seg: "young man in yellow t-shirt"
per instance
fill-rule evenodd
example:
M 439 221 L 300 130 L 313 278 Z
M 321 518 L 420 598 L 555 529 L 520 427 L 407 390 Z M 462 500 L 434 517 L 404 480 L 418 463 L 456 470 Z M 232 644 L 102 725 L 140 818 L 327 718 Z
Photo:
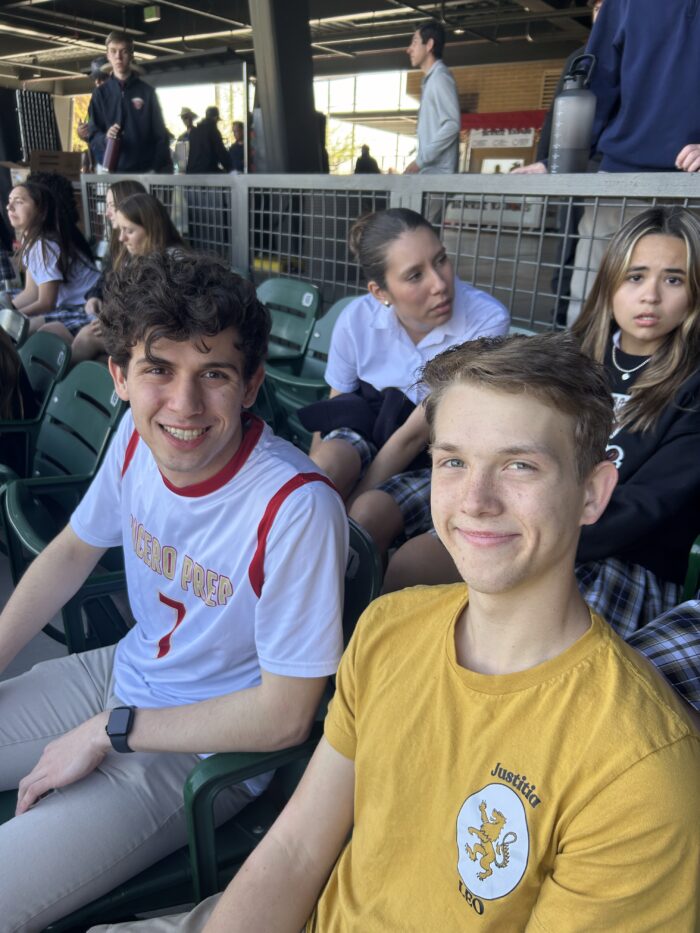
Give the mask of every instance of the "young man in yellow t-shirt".
M 477 340 L 437 356 L 425 369 L 433 456 L 433 515 L 436 528 L 468 585 L 408 589 L 376 601 L 364 615 L 339 668 L 337 693 L 326 720 L 325 735 L 288 807 L 223 895 L 212 916 L 205 905 L 179 929 L 224 933 L 288 931 L 375 933 L 449 931 L 584 933 L 612 931 L 698 931 L 700 740 L 681 701 L 649 664 L 588 610 L 577 589 L 573 569 L 579 529 L 600 517 L 616 482 L 616 467 L 603 459 L 613 408 L 601 371 L 566 334 Z

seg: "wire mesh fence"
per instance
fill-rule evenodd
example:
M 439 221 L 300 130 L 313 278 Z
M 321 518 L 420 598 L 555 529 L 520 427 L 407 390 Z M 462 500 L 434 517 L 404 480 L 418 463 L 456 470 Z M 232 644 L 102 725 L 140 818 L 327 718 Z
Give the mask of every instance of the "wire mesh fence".
M 696 178 L 678 173 L 645 175 L 503 176 L 454 175 L 450 176 L 139 176 L 144 185 L 166 205 L 176 226 L 193 249 L 218 255 L 238 271 L 258 282 L 275 275 L 308 280 L 319 288 L 325 308 L 342 296 L 362 292 L 366 284 L 347 244 L 351 224 L 362 214 L 395 206 L 407 206 L 422 212 L 435 226 L 460 277 L 495 296 L 509 308 L 514 323 L 539 330 L 563 327 L 588 291 L 609 233 L 642 208 L 656 204 L 680 204 L 700 212 L 700 195 Z M 85 214 L 90 234 L 97 239 L 105 237 L 104 201 L 108 183 L 105 176 L 82 176 Z

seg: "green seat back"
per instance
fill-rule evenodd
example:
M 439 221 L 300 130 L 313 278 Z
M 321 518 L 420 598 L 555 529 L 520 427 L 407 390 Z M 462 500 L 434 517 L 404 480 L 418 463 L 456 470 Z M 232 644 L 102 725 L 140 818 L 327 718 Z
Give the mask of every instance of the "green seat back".
M 282 278 L 272 278 L 262 283 L 257 290 L 258 299 L 267 306 L 272 318 L 272 326 L 269 345 L 268 358 L 272 360 L 304 356 L 320 306 L 320 295 L 316 286 L 299 280 Z
M 16 346 L 21 346 L 27 337 L 30 323 L 28 317 L 16 309 L 4 307 L 0 309 L 0 326 L 10 337 Z
M 47 332 L 38 332 L 29 337 L 19 348 L 18 352 L 36 400 L 39 413 L 43 411 L 55 383 L 62 379 L 70 363 L 70 349 L 64 341 L 54 334 Z
M 116 394 L 111 376 L 104 365 L 91 361 L 86 361 L 79 364 L 56 386 L 47 404 L 35 445 L 31 476 L 90 475 L 94 473 L 126 406 Z
M 687 571 L 683 589 L 682 600 L 685 601 L 695 599 L 697 593 L 700 588 L 700 536 L 694 542 L 690 551 Z
M 349 523 L 349 550 L 345 578 L 345 590 L 343 622 L 344 645 L 348 643 L 360 616 L 365 609 L 380 593 L 383 574 L 381 561 L 371 538 L 367 532 L 352 519 L 348 519 Z
M 325 314 L 314 322 L 306 353 L 300 361 L 286 365 L 269 364 L 266 368 L 267 380 L 274 388 L 279 409 L 283 412 L 285 422 L 284 433 L 298 446 L 307 450 L 311 442 L 311 434 L 302 425 L 297 416 L 297 410 L 302 407 L 325 397 L 329 390 L 324 378 L 333 329 L 342 310 L 351 302 L 356 300 L 354 295 L 337 300 Z
M 338 300 L 329 308 L 327 312 L 315 321 L 309 341 L 300 374 L 303 378 L 310 379 L 316 378 L 321 382 L 323 381 L 333 330 L 340 314 L 347 305 L 356 300 L 356 296 L 349 296 Z
M 267 423 L 276 435 L 285 436 L 285 417 L 277 399 L 274 384 L 267 374 L 260 388 L 255 403 L 250 410 Z

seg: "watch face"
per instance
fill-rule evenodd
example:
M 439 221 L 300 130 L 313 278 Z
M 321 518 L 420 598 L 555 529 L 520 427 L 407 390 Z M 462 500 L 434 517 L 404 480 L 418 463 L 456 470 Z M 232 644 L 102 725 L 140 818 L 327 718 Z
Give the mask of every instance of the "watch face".
M 128 735 L 133 717 L 133 710 L 127 707 L 125 708 L 117 708 L 112 710 L 109 717 L 107 729 L 108 735 Z

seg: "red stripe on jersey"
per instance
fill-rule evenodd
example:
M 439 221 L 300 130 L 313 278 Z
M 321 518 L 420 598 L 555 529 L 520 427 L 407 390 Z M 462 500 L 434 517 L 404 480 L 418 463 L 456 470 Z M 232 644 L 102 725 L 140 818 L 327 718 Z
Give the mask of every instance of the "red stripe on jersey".
M 215 492 L 231 480 L 244 465 L 259 439 L 265 423 L 258 417 L 247 412 L 242 412 L 242 423 L 243 433 L 241 442 L 237 450 L 229 462 L 213 476 L 199 483 L 183 487 L 174 486 L 161 472 L 162 479 L 167 488 L 178 495 L 192 498 L 204 496 Z
M 134 456 L 140 437 L 136 429 L 134 429 L 132 433 L 125 451 L 124 460 L 121 473 L 122 478 L 124 476 Z
M 264 562 L 267 539 L 274 520 L 280 508 L 288 496 L 294 491 L 304 485 L 314 482 L 324 482 L 337 492 L 336 488 L 329 478 L 319 473 L 300 473 L 293 477 L 278 490 L 271 499 L 259 524 L 257 534 L 258 540 L 257 547 L 249 567 L 249 577 L 253 590 L 259 599 L 264 581 Z

